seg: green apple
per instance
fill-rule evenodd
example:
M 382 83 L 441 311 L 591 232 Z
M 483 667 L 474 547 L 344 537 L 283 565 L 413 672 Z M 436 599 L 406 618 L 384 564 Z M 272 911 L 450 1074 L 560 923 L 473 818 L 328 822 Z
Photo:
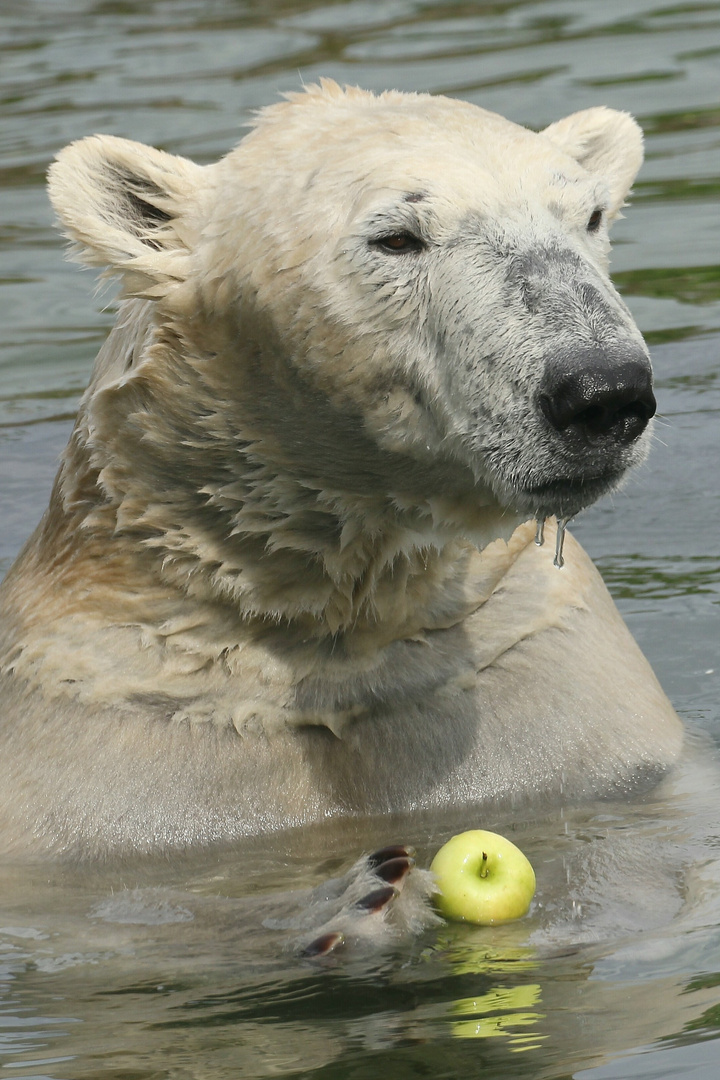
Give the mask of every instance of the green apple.
M 524 854 L 508 839 L 491 831 L 471 830 L 454 836 L 437 853 L 431 865 L 440 892 L 436 903 L 440 912 L 449 919 L 487 925 L 505 923 L 521 917 L 527 912 L 535 891 L 536 881 L 532 866 Z

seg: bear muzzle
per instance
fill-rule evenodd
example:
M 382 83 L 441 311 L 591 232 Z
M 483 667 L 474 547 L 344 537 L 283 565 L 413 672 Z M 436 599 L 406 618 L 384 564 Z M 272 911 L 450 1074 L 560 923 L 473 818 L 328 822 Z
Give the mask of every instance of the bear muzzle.
M 538 397 L 539 409 L 553 429 L 565 439 L 591 444 L 606 442 L 618 446 L 628 446 L 639 438 L 656 412 L 656 402 L 652 387 L 652 371 L 647 356 L 639 349 L 619 360 L 604 350 L 594 349 L 554 358 L 548 365 Z

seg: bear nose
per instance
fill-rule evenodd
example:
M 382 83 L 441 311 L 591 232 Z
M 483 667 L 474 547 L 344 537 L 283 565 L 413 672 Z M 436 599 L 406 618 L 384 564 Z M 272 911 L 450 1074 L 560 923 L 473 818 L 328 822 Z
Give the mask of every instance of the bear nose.
M 656 402 L 652 388 L 652 372 L 645 354 L 614 363 L 604 354 L 595 353 L 591 358 L 574 356 L 570 363 L 554 362 L 546 375 L 545 384 L 539 396 L 540 409 L 557 432 L 575 431 L 592 441 L 606 436 L 619 444 L 629 444 L 640 436 L 656 411 Z

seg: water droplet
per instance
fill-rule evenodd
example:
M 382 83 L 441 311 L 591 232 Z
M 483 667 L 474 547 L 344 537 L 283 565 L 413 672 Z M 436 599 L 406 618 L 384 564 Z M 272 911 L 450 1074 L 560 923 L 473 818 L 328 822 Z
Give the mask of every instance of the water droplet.
M 560 569 L 564 566 L 563 550 L 566 528 L 571 518 L 559 518 L 557 525 L 556 546 L 555 550 L 554 565 Z
M 544 529 L 545 521 L 544 519 L 536 518 L 536 524 L 535 544 L 538 546 L 543 546 L 544 542 Z

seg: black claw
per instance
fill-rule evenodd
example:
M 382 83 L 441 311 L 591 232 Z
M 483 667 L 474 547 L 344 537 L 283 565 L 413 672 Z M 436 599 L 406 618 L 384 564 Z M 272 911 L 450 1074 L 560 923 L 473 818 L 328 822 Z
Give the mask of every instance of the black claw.
M 373 869 L 385 862 L 398 858 L 412 858 L 415 854 L 415 849 L 409 845 L 391 845 L 378 850 L 368 856 L 367 861 L 370 868 Z
M 369 913 L 377 913 L 399 895 L 399 890 L 390 885 L 384 887 L 374 890 L 367 894 L 355 903 L 356 908 Z
M 336 931 L 334 932 L 329 932 L 315 939 L 302 949 L 301 956 L 306 957 L 320 957 L 328 955 L 344 943 L 346 937 L 340 932 Z
M 378 866 L 375 870 L 375 875 L 380 879 L 388 883 L 396 886 L 404 881 L 404 879 L 409 872 L 415 865 L 415 860 L 407 856 L 391 858 Z

